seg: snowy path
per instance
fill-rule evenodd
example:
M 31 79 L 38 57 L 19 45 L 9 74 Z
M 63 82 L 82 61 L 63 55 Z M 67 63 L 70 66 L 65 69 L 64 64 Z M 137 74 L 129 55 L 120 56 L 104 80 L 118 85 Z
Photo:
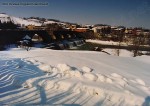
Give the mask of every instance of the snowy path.
M 11 51 L 14 53 L 8 52 L 10 51 L 0 53 L 0 105 L 4 105 L 8 104 L 15 105 L 21 105 L 25 104 L 32 105 L 47 105 L 51 104 L 56 105 L 94 106 L 100 106 L 98 105 L 107 106 L 131 106 L 136 105 L 141 106 L 141 105 L 145 106 L 149 105 L 150 101 L 150 86 L 147 82 L 148 77 L 146 77 L 150 73 L 147 70 L 150 64 L 139 58 L 134 59 L 117 57 L 119 60 L 113 60 L 114 56 L 108 56 L 109 61 L 106 59 L 107 55 L 99 54 L 92 52 L 88 52 L 83 53 L 73 52 L 75 53 L 63 51 L 65 52 L 47 50 L 43 49 L 28 52 L 24 51 Z M 127 69 L 125 72 L 120 66 L 109 65 L 114 63 L 114 61 L 119 63 L 124 66 L 128 66 L 134 68 L 131 70 L 138 69 L 126 62 L 127 60 L 134 61 L 134 64 L 143 64 L 143 68 L 139 68 L 138 71 L 131 72 L 136 74 L 131 76 Z M 144 71 L 140 72 L 140 69 L 145 69 Z M 145 74 L 145 79 L 142 80 L 143 76 Z M 143 75 L 138 74 L 144 72 Z M 106 69 L 109 72 L 105 72 Z M 139 75 L 136 78 L 135 75 Z M 81 57 L 77 56 L 80 54 Z M 110 64 L 105 64 L 106 62 Z M 24 55 L 21 54 L 24 53 Z M 122 60 L 122 62 L 119 61 Z

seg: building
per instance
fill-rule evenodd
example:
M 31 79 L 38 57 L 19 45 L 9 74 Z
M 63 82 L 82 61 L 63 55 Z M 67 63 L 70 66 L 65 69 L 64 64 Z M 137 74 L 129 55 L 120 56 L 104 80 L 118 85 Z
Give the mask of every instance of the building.
M 91 30 L 88 28 L 75 28 L 77 29 L 73 29 L 73 31 L 80 32 L 87 32 Z
M 26 29 L 30 30 L 34 30 L 35 25 L 34 27 L 34 25 L 30 25 L 26 26 Z
M 97 26 L 92 28 L 92 30 L 95 32 L 93 33 L 104 34 L 110 34 L 111 27 L 106 25 L 101 25 L 103 26 Z
M 47 27 L 45 26 L 37 26 L 33 25 L 29 25 L 25 27 L 27 28 L 25 29 L 30 30 L 46 30 Z

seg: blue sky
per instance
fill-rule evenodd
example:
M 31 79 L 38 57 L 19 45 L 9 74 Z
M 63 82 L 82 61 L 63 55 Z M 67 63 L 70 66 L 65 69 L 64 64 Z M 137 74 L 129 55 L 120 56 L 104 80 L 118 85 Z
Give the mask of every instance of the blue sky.
M 150 0 L 1 0 L 0 2 L 1 4 L 5 2 L 48 2 L 49 6 L 6 6 L 0 5 L 0 12 L 3 13 L 7 13 L 7 14 L 16 16 L 23 17 L 37 16 L 47 18 L 58 19 L 64 21 L 72 22 L 80 24 L 100 24 L 119 25 L 123 25 L 129 27 L 136 27 L 134 26 L 141 27 L 150 28 Z

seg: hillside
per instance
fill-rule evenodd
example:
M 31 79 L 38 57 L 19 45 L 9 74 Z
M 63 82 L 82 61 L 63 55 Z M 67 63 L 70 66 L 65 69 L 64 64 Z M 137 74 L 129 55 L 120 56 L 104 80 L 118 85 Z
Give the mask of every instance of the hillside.
M 34 19 L 25 19 L 12 16 L 5 14 L 0 14 L 0 19 L 1 23 L 7 22 L 6 23 L 11 21 L 12 22 L 15 24 L 23 26 L 31 25 L 40 26 L 43 24 L 38 20 Z
M 55 24 L 56 23 L 62 25 L 70 24 L 74 24 L 76 23 L 65 22 L 54 19 L 48 19 L 36 17 L 22 18 L 17 17 L 5 14 L 6 13 L 0 13 L 0 19 L 1 23 L 7 22 L 6 23 L 11 21 L 12 22 L 17 25 L 25 26 L 29 25 L 33 25 L 38 26 L 49 24 Z

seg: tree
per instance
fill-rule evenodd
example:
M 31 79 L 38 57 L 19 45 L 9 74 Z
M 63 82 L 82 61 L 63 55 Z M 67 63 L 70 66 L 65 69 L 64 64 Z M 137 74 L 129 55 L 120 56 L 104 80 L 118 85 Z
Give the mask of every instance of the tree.
M 0 19 L 0 30 L 2 28 L 2 24 Z
M 1 23 L 1 20 L 0 23 L 0 29 L 17 29 L 18 26 L 13 23 L 12 21 L 8 22 Z
M 124 30 L 123 28 L 123 30 L 119 30 L 117 34 L 118 46 L 117 53 L 118 57 L 120 55 L 120 51 L 121 43 L 122 42 L 125 35 Z
M 137 36 L 139 37 L 135 37 L 133 41 L 133 50 L 134 48 L 133 52 L 134 54 L 133 55 L 134 57 L 138 56 L 139 52 L 139 48 L 142 42 L 142 36 Z

